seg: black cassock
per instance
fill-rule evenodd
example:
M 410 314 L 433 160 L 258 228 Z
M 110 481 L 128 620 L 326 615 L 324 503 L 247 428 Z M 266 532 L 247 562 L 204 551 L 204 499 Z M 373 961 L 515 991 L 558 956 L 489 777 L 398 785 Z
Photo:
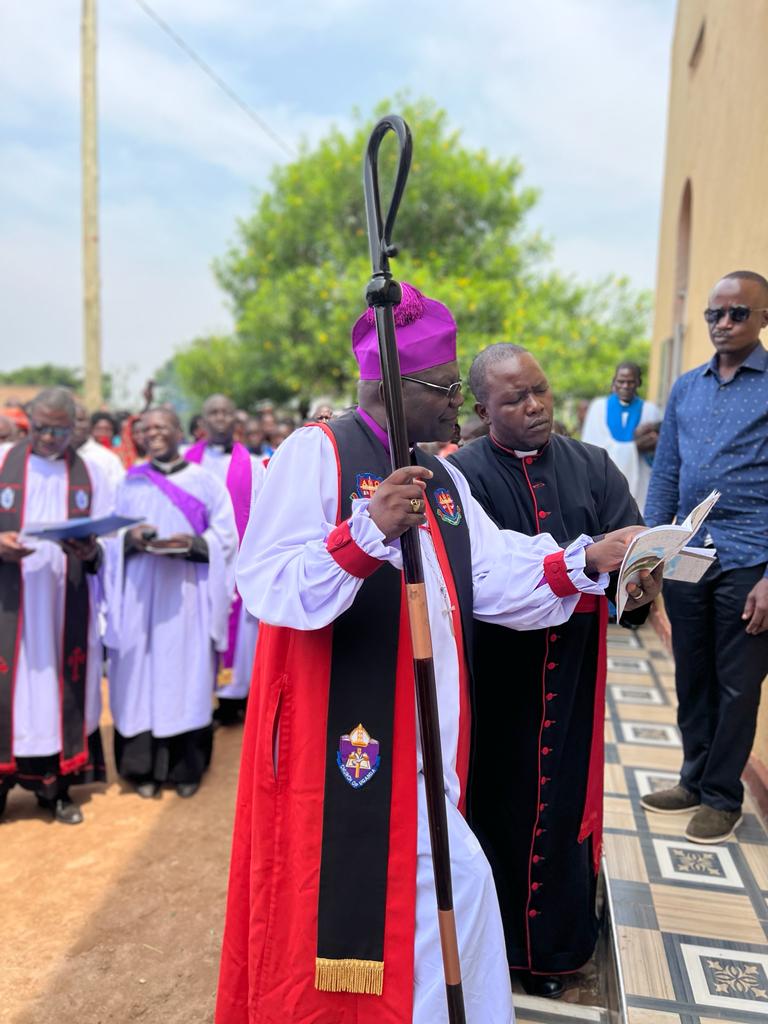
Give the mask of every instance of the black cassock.
M 599 825 L 583 843 L 578 841 L 584 815 L 592 743 L 600 628 L 596 600 L 587 611 L 575 613 L 567 623 L 553 628 L 522 632 L 477 622 L 474 664 L 472 749 L 468 796 L 468 818 L 492 865 L 503 918 L 510 967 L 548 974 L 577 970 L 591 957 L 597 937 L 595 847 L 601 836 L 602 776 L 593 812 Z M 583 533 L 594 536 L 643 521 L 625 479 L 603 449 L 554 434 L 541 452 L 520 457 L 485 436 L 449 457 L 467 478 L 475 498 L 500 527 L 532 535 L 547 531 L 564 547 Z M 648 612 L 646 607 L 625 615 L 622 622 L 643 622 Z

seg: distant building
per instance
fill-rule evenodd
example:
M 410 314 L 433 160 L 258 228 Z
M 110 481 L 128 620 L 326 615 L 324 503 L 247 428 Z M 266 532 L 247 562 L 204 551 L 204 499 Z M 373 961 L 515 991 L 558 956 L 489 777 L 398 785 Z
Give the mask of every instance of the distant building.
M 666 153 L 649 395 L 663 404 L 677 375 L 711 358 L 712 349 L 703 315 L 711 286 L 724 274 L 737 269 L 751 269 L 768 276 L 768 59 L 768 0 L 680 0 L 672 50 Z M 768 798 L 768 700 L 763 701 L 750 769 L 753 781 L 760 776 Z
M 42 386 L 18 385 L 0 385 L 0 407 L 7 406 L 25 405 L 43 389 Z

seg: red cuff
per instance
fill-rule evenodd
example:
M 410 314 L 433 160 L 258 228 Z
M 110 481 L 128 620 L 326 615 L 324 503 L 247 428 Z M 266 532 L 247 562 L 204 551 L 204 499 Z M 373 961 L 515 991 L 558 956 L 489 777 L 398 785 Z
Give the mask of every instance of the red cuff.
M 351 575 L 363 579 L 371 575 L 383 564 L 380 560 L 365 553 L 355 542 L 351 536 L 349 520 L 340 525 L 330 532 L 326 541 L 326 546 L 329 553 L 339 566 Z
M 560 550 L 546 556 L 543 563 L 544 574 L 546 582 L 557 597 L 563 598 L 579 593 L 578 589 L 569 578 L 565 562 L 565 550 Z

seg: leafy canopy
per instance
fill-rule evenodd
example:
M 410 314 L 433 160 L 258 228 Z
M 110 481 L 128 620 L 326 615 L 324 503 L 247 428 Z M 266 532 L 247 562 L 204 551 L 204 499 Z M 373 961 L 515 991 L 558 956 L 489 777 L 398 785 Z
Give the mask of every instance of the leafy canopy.
M 355 127 L 348 135 L 335 128 L 315 148 L 304 147 L 298 159 L 273 171 L 270 188 L 259 198 L 253 215 L 239 223 L 237 241 L 214 268 L 220 284 L 230 297 L 236 324 L 235 335 L 198 338 L 175 355 L 175 372 L 180 387 L 198 401 L 214 391 L 224 391 L 246 408 L 265 395 L 281 402 L 294 399 L 303 407 L 321 393 L 347 401 L 353 394 L 357 374 L 349 343 L 351 325 L 363 309 L 362 295 L 370 274 L 362 183 L 362 157 L 373 122 L 392 108 L 401 111 L 414 133 L 414 158 L 395 232 L 401 255 L 393 263 L 393 274 L 450 305 L 459 326 L 459 360 L 465 377 L 474 354 L 495 341 L 512 340 L 528 347 L 542 362 L 559 398 L 589 397 L 607 390 L 613 367 L 621 358 L 647 362 L 648 297 L 634 294 L 626 281 L 610 279 L 586 286 L 542 268 L 550 249 L 540 237 L 525 230 L 524 220 L 536 201 L 536 191 L 521 185 L 522 164 L 516 159 L 492 159 L 485 150 L 471 150 L 447 124 L 447 115 L 430 101 L 406 102 L 382 103 L 371 118 L 356 117 Z M 387 203 L 396 160 L 396 140 L 390 134 L 381 146 L 381 202 Z
M 53 387 L 63 387 L 68 388 L 77 393 L 81 392 L 84 385 L 82 369 L 70 367 L 49 363 L 20 367 L 14 370 L 0 372 L 0 385 L 35 386 L 41 389 Z M 110 374 L 102 374 L 102 387 L 104 396 L 109 399 L 112 389 L 112 379 Z

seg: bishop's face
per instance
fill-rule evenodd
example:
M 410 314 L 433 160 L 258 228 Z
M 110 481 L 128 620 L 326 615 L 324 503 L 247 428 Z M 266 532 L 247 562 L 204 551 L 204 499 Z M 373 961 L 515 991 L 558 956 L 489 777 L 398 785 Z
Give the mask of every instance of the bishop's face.
M 533 451 L 545 446 L 551 434 L 553 419 L 553 396 L 547 379 L 541 367 L 529 353 L 521 353 L 489 366 L 486 373 L 486 402 L 476 404 L 476 411 L 483 421 L 489 424 L 493 436 L 505 447 L 519 451 Z
M 454 361 L 409 374 L 410 380 L 403 380 L 403 396 L 410 442 L 450 442 L 454 435 L 460 409 L 465 401 L 460 388 L 456 389 L 456 394 L 448 396 L 449 386 L 460 381 L 458 362 Z

